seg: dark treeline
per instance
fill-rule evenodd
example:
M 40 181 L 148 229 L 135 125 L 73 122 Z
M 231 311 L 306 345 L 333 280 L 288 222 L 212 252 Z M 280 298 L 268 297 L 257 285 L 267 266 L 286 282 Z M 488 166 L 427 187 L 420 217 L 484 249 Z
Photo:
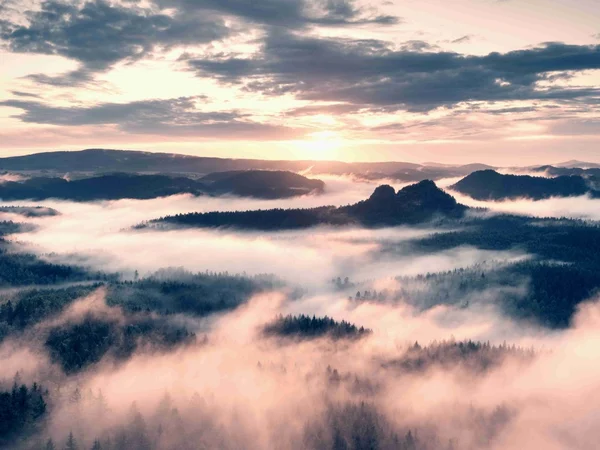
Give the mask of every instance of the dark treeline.
M 0 341 L 9 336 L 17 337 L 26 330 L 49 319 L 57 317 L 76 301 L 89 295 L 103 286 L 102 296 L 96 300 L 104 303 L 104 295 L 108 307 L 117 307 L 112 313 L 118 315 L 118 320 L 105 313 L 91 314 L 74 322 L 64 323 L 47 331 L 41 330 L 36 334 L 45 333 L 45 349 L 67 374 L 80 371 L 108 356 L 116 361 L 128 359 L 138 349 L 163 351 L 195 341 L 195 335 L 183 325 L 177 325 L 168 317 L 172 314 L 181 313 L 199 317 L 234 309 L 257 293 L 284 288 L 283 283 L 272 276 L 260 275 L 251 277 L 224 273 L 193 273 L 180 269 L 164 269 L 147 278 L 130 281 L 118 281 L 110 277 L 106 280 L 71 286 L 24 289 L 7 292 L 0 296 Z
M 47 412 L 47 406 L 44 398 L 49 393 L 35 383 L 31 387 L 18 383 L 16 379 L 11 390 L 6 391 L 0 388 L 0 447 L 9 448 L 15 438 L 24 433 L 28 434 L 36 431 L 39 422 Z
M 302 339 L 312 339 L 326 336 L 335 339 L 354 339 L 364 337 L 373 331 L 355 325 L 345 321 L 338 322 L 333 319 L 326 316 L 322 318 L 312 317 L 305 315 L 294 316 L 290 315 L 286 316 L 280 315 L 275 320 L 264 327 L 264 333 L 268 336 L 272 336 Z
M 48 207 L 36 206 L 0 206 L 0 212 L 20 215 L 29 218 L 51 216 L 56 216 L 61 214 L 56 210 Z
M 464 205 L 458 204 L 454 198 L 440 189 L 431 181 L 427 180 L 404 188 L 397 192 L 390 186 L 379 186 L 370 198 L 355 204 L 339 208 L 331 207 L 323 207 L 308 209 L 280 209 L 234 212 L 191 213 L 165 217 L 138 225 L 138 229 L 150 227 L 159 229 L 171 226 L 208 228 L 228 227 L 253 230 L 270 231 L 311 228 L 319 225 L 334 226 L 359 225 L 373 227 L 418 224 L 436 219 L 456 219 L 462 217 L 467 209 Z
M 593 190 L 589 180 L 578 175 L 560 176 L 555 178 L 535 177 L 527 175 L 506 175 L 490 170 L 485 170 L 472 173 L 451 187 L 452 189 L 479 200 L 500 200 L 520 198 L 527 198 L 538 200 L 554 197 L 562 197 L 581 196 L 587 194 L 599 196 L 600 192 Z
M 77 201 L 115 200 L 127 198 L 138 199 L 149 199 L 179 194 L 189 194 L 197 196 L 207 195 L 211 196 L 230 195 L 271 199 L 291 197 L 313 193 L 321 193 L 324 189 L 324 183 L 319 180 L 311 180 L 295 173 L 279 171 L 247 171 L 216 174 L 211 178 L 200 180 L 179 176 L 157 175 L 145 175 L 122 173 L 115 173 L 70 180 L 62 177 L 39 177 L 29 178 L 22 181 L 11 181 L 0 184 L 0 198 L 6 201 L 23 200 L 44 200 L 53 198 Z M 21 213 L 35 215 L 36 211 L 29 208 L 28 212 L 21 209 Z M 18 212 L 18 210 L 6 212 Z
M 188 178 L 159 175 L 108 174 L 94 177 L 71 180 L 63 178 L 40 177 L 30 178 L 23 181 L 7 182 L 0 185 L 0 198 L 11 201 L 18 200 L 44 200 L 52 198 L 79 201 L 114 200 L 124 198 L 147 199 L 183 193 L 202 195 L 206 193 L 202 184 Z
M 56 264 L 45 261 L 34 255 L 25 253 L 14 253 L 10 251 L 5 241 L 0 241 L 0 287 L 38 285 L 46 285 L 62 283 L 86 281 L 101 279 L 109 279 L 111 275 L 99 273 L 92 273 L 82 268 L 75 266 L 63 264 Z
M 129 312 L 150 311 L 162 314 L 184 313 L 200 316 L 233 309 L 245 302 L 254 295 L 262 292 L 285 288 L 283 282 L 272 276 L 266 275 L 250 276 L 225 273 L 198 273 L 194 274 L 180 269 L 162 270 L 148 277 L 139 280 L 111 283 L 108 288 L 107 301 L 109 305 L 120 306 Z
M 99 362 L 105 355 L 109 354 L 116 360 L 123 360 L 131 357 L 138 347 L 143 346 L 151 347 L 152 350 L 168 350 L 185 343 L 192 343 L 195 339 L 195 335 L 183 327 L 174 325 L 160 318 L 155 318 L 148 315 L 125 316 L 125 322 L 103 318 L 96 318 L 92 315 L 88 315 L 78 322 L 59 326 L 51 330 L 45 344 L 52 358 L 61 365 L 66 374 L 70 374 L 86 368 L 90 365 Z
M 264 275 L 251 277 L 239 275 L 201 273 L 194 274 L 181 270 L 163 270 L 148 278 L 134 281 L 111 281 L 58 288 L 38 288 L 9 292 L 0 297 L 0 341 L 9 336 L 17 336 L 25 330 L 50 318 L 56 317 L 76 301 L 89 295 L 101 287 L 105 286 L 106 302 L 109 307 L 119 307 L 114 312 L 120 319 L 91 314 L 75 322 L 64 323 L 50 330 L 45 342 L 45 347 L 54 360 L 60 364 L 67 373 L 79 371 L 109 355 L 116 360 L 128 359 L 136 349 L 166 350 L 195 340 L 195 335 L 182 325 L 176 325 L 169 318 L 170 314 L 183 313 L 200 317 L 236 308 L 257 293 L 283 287 L 282 283 L 273 277 Z M 103 297 L 97 300 L 103 302 Z
M 165 217 L 136 226 L 137 230 L 149 227 L 159 229 L 175 226 L 184 227 L 217 228 L 223 227 L 267 231 L 302 229 L 324 224 L 335 225 L 346 225 L 351 222 L 347 219 L 338 219 L 338 222 L 333 222 L 332 212 L 336 209 L 331 206 L 311 209 L 279 209 L 233 212 L 217 212 L 180 214 Z
M 21 331 L 61 312 L 76 300 L 85 297 L 102 285 L 95 283 L 90 285 L 74 286 L 65 288 L 24 290 L 15 294 L 0 296 L 0 341 L 7 335 Z
M 415 242 L 414 247 L 419 251 L 431 252 L 450 249 L 465 245 L 487 250 L 518 250 L 533 255 L 534 259 L 517 263 L 504 268 L 486 280 L 462 280 L 466 287 L 475 285 L 481 287 L 489 281 L 508 286 L 524 280 L 528 282 L 528 290 L 524 297 L 507 297 L 506 309 L 511 315 L 534 320 L 551 327 L 564 327 L 568 326 L 578 304 L 592 297 L 600 287 L 600 226 L 582 221 L 559 219 L 532 219 L 514 216 L 497 216 L 491 218 L 471 221 L 463 231 L 439 233 Z
M 531 362 L 535 355 L 534 349 L 526 349 L 505 344 L 497 346 L 488 342 L 464 341 L 451 341 L 433 342 L 426 346 L 421 346 L 417 341 L 400 358 L 384 362 L 384 367 L 405 372 L 412 372 L 421 373 L 432 368 L 450 369 L 456 367 L 464 369 L 473 374 L 481 373 L 499 366 L 508 358 L 523 363 Z
M 284 284 L 280 280 L 268 275 L 253 276 L 205 273 L 193 273 L 180 270 L 163 270 L 149 277 L 133 281 L 120 281 L 110 278 L 72 286 L 25 289 L 0 295 L 0 339 L 12 333 L 18 332 L 60 313 L 75 301 L 90 294 L 102 286 L 106 286 L 106 303 L 110 306 L 122 307 L 126 313 L 153 312 L 163 315 L 184 313 L 202 316 L 233 309 L 244 303 L 252 296 L 259 293 L 283 288 Z
M 4 236 L 10 234 L 17 233 L 21 231 L 22 231 L 22 225 L 19 224 L 11 221 L 1 221 L 0 224 L 0 236 Z M 4 241 L 0 241 L 0 245 L 2 245 Z
M 214 173 L 204 177 L 200 180 L 206 184 L 213 195 L 230 195 L 268 199 L 288 198 L 303 195 L 324 193 L 325 183 L 320 180 L 309 179 L 296 173 L 285 171 L 247 170 L 245 171 L 234 171 Z

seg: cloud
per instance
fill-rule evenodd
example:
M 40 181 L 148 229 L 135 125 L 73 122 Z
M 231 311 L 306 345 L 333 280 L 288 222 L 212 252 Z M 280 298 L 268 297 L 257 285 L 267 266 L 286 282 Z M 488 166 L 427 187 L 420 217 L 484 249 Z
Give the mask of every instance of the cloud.
M 503 213 L 516 214 L 542 218 L 550 217 L 555 218 L 566 218 L 600 221 L 600 200 L 591 198 L 589 196 L 558 198 L 552 198 L 543 200 L 535 201 L 528 199 L 523 199 L 507 201 L 478 201 L 454 191 L 450 191 L 460 203 L 473 207 L 484 208 L 488 209 L 493 213 Z M 535 173 L 534 176 L 543 176 L 543 173 Z
M 467 43 L 471 41 L 473 37 L 473 35 L 472 35 L 468 34 L 470 35 L 465 35 L 450 41 L 450 43 L 456 44 Z
M 24 122 L 31 123 L 68 126 L 101 125 L 113 125 L 126 132 L 140 134 L 156 134 L 214 136 L 233 136 L 238 139 L 253 138 L 290 138 L 304 135 L 302 130 L 250 121 L 245 115 L 235 111 L 223 112 L 207 112 L 196 110 L 196 102 L 203 100 L 203 97 L 183 97 L 174 99 L 158 100 L 145 100 L 128 103 L 106 103 L 89 106 L 57 107 L 47 105 L 38 101 L 8 100 L 0 102 L 0 106 L 12 107 L 23 110 L 22 114 L 15 116 Z
M 492 450 L 526 448 L 593 448 L 598 436 L 594 420 L 598 413 L 598 377 L 600 368 L 595 361 L 599 311 L 597 302 L 582 306 L 572 329 L 551 333 L 502 319 L 490 309 L 476 310 L 441 307 L 419 315 L 408 306 L 367 303 L 355 304 L 334 295 L 292 301 L 277 293 L 258 296 L 236 311 L 203 322 L 206 341 L 167 353 L 136 352 L 130 360 L 117 366 L 106 360 L 76 377 L 53 375 L 52 407 L 43 433 L 61 444 L 71 430 L 86 449 L 94 438 L 128 432 L 155 437 L 155 448 L 183 448 L 186 440 L 213 448 L 238 448 L 249 441 L 256 450 L 279 448 L 286 450 L 324 448 L 309 443 L 312 436 L 325 440 L 335 429 L 335 409 L 345 410 L 351 426 L 359 413 L 376 414 L 376 425 L 405 436 L 409 428 L 427 448 L 438 448 L 452 440 L 451 448 Z M 416 340 L 423 344 L 448 338 L 450 333 L 459 339 L 510 339 L 523 345 L 535 345 L 538 354 L 524 361 L 508 353 L 481 372 L 455 354 L 455 361 L 413 371 L 395 367 L 393 362 L 409 356 L 408 347 Z M 260 336 L 260 327 L 280 312 L 325 314 L 372 328 L 375 333 L 360 341 L 343 344 L 322 340 L 284 344 Z M 0 348 L 10 364 L 1 374 L 12 378 L 14 368 L 25 367 L 29 377 L 48 374 L 46 357 L 12 341 Z M 350 430 L 356 440 L 371 430 L 365 426 Z
M 319 38 L 271 29 L 260 52 L 252 58 L 222 55 L 214 58 L 190 57 L 186 64 L 200 76 L 213 76 L 226 83 L 242 83 L 250 90 L 275 95 L 291 93 L 304 100 L 338 102 L 371 107 L 382 107 L 420 111 L 471 101 L 546 100 L 589 99 L 600 96 L 598 87 L 563 87 L 555 85 L 542 89 L 537 83 L 547 80 L 551 73 L 600 69 L 600 46 L 570 45 L 559 43 L 546 43 L 534 48 L 503 53 L 493 53 L 483 56 L 464 55 L 452 52 L 433 52 L 413 47 L 394 49 L 385 41 L 336 38 Z
M 94 83 L 94 73 L 86 69 L 78 69 L 54 76 L 41 73 L 28 75 L 24 78 L 32 81 L 38 84 L 47 85 L 55 87 L 77 87 L 87 85 Z
M 226 37 L 230 33 L 222 18 L 210 14 L 192 15 L 176 13 L 172 16 L 136 6 L 128 7 L 110 3 L 104 0 L 66 3 L 54 0 L 44 0 L 40 6 L 40 10 L 27 12 L 28 23 L 24 25 L 5 20 L 0 22 L 0 37 L 6 44 L 10 51 L 18 53 L 33 53 L 62 56 L 79 62 L 83 69 L 74 73 L 79 75 L 106 70 L 118 62 L 138 60 L 149 55 L 157 48 L 169 48 L 174 46 L 206 43 Z M 40 81 L 48 81 L 42 77 Z
M 180 11 L 195 12 L 208 10 L 241 18 L 247 21 L 262 25 L 302 28 L 311 25 L 340 26 L 357 25 L 371 23 L 383 25 L 398 23 L 401 19 L 394 16 L 378 14 L 373 8 L 357 6 L 358 1 L 352 0 L 263 0 L 259 2 L 254 2 L 242 0 L 156 0 L 161 7 L 177 7 Z
M 36 94 L 22 91 L 18 91 L 14 90 L 10 92 L 12 93 L 11 94 L 18 97 L 41 98 L 40 97 L 40 96 Z
M 234 31 L 225 21 L 232 16 L 259 26 L 281 26 L 301 28 L 311 25 L 324 25 L 337 26 L 376 23 L 380 25 L 398 23 L 398 18 L 377 14 L 372 8 L 358 7 L 353 0 L 265 0 L 258 2 L 250 2 L 242 0 L 157 0 L 142 7 L 140 2 L 131 2 L 119 4 L 101 0 L 68 3 L 56 0 L 43 0 L 38 9 L 24 12 L 27 22 L 6 20 L 0 20 L 0 38 L 9 50 L 16 53 L 32 53 L 62 56 L 80 63 L 80 69 L 57 76 L 49 76 L 42 73 L 30 75 L 29 80 L 58 87 L 83 85 L 92 80 L 95 73 L 106 71 L 119 62 L 132 62 L 149 57 L 155 52 L 183 46 L 195 46 L 221 40 L 232 35 Z

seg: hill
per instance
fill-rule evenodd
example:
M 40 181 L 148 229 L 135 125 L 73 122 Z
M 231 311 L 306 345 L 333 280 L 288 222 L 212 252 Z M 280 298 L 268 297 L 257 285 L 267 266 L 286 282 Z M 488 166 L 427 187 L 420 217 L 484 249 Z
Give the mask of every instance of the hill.
M 68 180 L 56 177 L 41 177 L 31 178 L 21 182 L 6 182 L 0 186 L 0 198 L 6 201 L 17 200 L 43 200 L 53 198 L 80 201 L 111 200 L 126 198 L 147 199 L 183 193 L 189 193 L 195 195 L 202 195 L 208 192 L 202 184 L 190 179 L 181 177 L 175 178 L 162 175 L 133 175 L 120 173 L 74 180 Z
M 57 177 L 36 177 L 16 182 L 7 182 L 0 184 L 0 199 L 7 201 L 24 200 L 43 200 L 53 198 L 77 201 L 114 200 L 126 198 L 148 199 L 179 194 L 206 195 L 232 195 L 246 197 L 275 198 L 285 198 L 323 191 L 325 184 L 319 180 L 311 180 L 300 175 L 287 172 L 248 171 L 234 176 L 226 177 L 210 184 L 184 177 L 176 177 L 165 175 L 145 175 L 117 173 L 71 180 Z
M 237 212 L 219 212 L 183 214 L 161 218 L 138 226 L 139 229 L 148 227 L 159 228 L 174 226 L 208 228 L 225 227 L 269 231 L 299 229 L 323 225 L 335 226 L 360 225 L 373 227 L 382 226 L 392 226 L 423 223 L 438 218 L 460 218 L 468 208 L 457 203 L 453 197 L 441 190 L 431 181 L 424 181 L 404 188 L 396 193 L 393 187 L 385 185 L 378 187 L 369 199 L 342 208 L 326 207 L 307 209 L 280 209 Z
M 326 184 L 320 180 L 313 180 L 292 172 L 282 171 L 274 171 L 254 170 L 252 171 L 234 171 L 211 174 L 201 179 L 209 188 L 212 193 L 263 198 L 284 198 L 315 193 L 323 193 Z
M 472 173 L 454 185 L 452 189 L 478 200 L 501 200 L 521 198 L 529 198 L 535 200 L 546 199 L 552 197 L 562 197 L 579 196 L 587 194 L 597 195 L 590 187 L 587 180 L 580 176 L 559 176 L 555 178 L 534 177 L 527 175 L 504 175 L 492 170 L 485 170 Z

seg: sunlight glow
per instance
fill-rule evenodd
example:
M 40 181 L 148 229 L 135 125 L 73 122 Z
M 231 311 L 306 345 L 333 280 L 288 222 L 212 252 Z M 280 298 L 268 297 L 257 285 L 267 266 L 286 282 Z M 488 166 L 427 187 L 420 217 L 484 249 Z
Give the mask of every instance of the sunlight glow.
M 320 160 L 333 160 L 339 157 L 340 150 L 343 146 L 343 140 L 338 132 L 330 131 L 321 131 L 309 134 L 310 139 L 295 141 L 292 142 L 293 152 L 296 157 L 301 159 Z

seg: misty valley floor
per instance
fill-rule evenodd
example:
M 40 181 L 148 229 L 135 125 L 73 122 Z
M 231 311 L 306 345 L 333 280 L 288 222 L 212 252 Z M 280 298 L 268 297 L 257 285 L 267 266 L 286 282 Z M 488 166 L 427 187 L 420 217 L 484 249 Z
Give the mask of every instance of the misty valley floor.
M 570 202 L 570 215 L 561 199 L 492 203 L 458 198 L 465 207 L 432 184 L 418 184 L 402 190 L 376 189 L 377 182 L 332 176 L 323 194 L 275 199 L 179 195 L 142 200 L 123 199 L 98 202 L 41 199 L 34 208 L 10 201 L 2 208 L 0 270 L 0 447 L 14 449 L 357 449 L 447 450 L 541 448 L 590 448 L 598 433 L 590 418 L 597 413 L 600 367 L 595 363 L 600 313 L 595 297 L 600 285 L 600 224 L 572 209 L 593 210 L 600 201 L 584 196 Z M 309 215 L 327 204 L 334 213 L 300 227 L 279 226 L 279 216 L 270 214 L 268 227 L 235 211 L 282 211 L 283 204 Z M 149 226 L 155 218 L 182 217 L 191 212 L 197 213 L 186 225 Z M 206 223 L 202 213 L 222 212 L 218 223 Z M 525 207 L 533 216 L 517 215 Z

